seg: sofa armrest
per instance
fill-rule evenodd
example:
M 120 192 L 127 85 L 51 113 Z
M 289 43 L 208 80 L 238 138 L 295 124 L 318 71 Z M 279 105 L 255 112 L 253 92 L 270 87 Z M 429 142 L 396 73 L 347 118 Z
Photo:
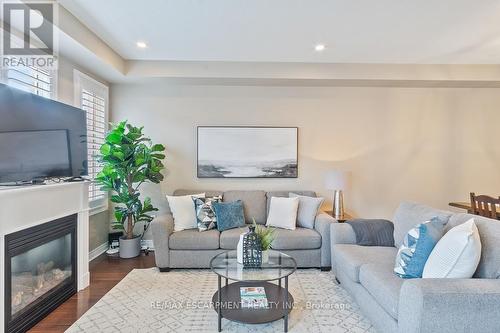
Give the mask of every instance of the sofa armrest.
M 399 331 L 411 333 L 415 332 L 438 332 L 443 333 L 450 332 L 498 332 L 500 325 L 500 319 L 498 313 L 498 307 L 500 303 L 500 280 L 496 279 L 415 279 L 406 281 L 403 285 L 400 293 L 398 317 Z
M 330 225 L 334 224 L 338 224 L 338 221 L 330 215 L 323 212 L 316 216 L 314 228 L 321 236 L 322 241 L 321 242 L 321 268 L 331 268 L 331 261 L 330 238 Z
M 161 269 L 169 269 L 169 236 L 173 233 L 174 227 L 174 223 L 172 214 L 166 214 L 157 217 L 152 221 L 151 226 L 152 233 L 153 237 L 155 256 L 156 265 Z
M 337 223 L 331 225 L 330 228 L 331 246 L 338 244 L 356 244 L 356 236 L 353 229 L 351 225 L 346 223 Z

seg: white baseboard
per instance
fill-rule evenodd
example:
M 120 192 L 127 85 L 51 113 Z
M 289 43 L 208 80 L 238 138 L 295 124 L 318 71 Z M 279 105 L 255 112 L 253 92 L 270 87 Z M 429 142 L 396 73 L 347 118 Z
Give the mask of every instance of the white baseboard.
M 103 253 L 107 251 L 108 249 L 108 242 L 104 242 L 106 243 L 103 243 L 96 248 L 90 251 L 89 254 L 89 262 L 93 260 Z
M 91 273 L 87 272 L 85 273 L 79 277 L 79 280 L 77 286 L 77 291 L 80 291 L 86 288 L 90 285 L 90 274 Z

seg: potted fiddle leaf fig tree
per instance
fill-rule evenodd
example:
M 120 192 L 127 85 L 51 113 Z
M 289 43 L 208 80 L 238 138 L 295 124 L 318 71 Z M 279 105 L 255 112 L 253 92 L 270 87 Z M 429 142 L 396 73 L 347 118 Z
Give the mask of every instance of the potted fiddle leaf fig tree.
M 145 137 L 143 133 L 143 127 L 136 127 L 124 121 L 114 126 L 106 136 L 105 142 L 100 148 L 99 160 L 103 165 L 103 169 L 96 177 L 96 182 L 101 185 L 102 190 L 112 192 L 111 201 L 115 204 L 114 211 L 115 220 L 112 224 L 113 229 L 123 230 L 124 234 L 120 239 L 120 258 L 131 258 L 139 255 L 141 248 L 140 242 L 143 235 L 134 235 L 134 227 L 136 223 L 144 223 L 144 231 L 153 219 L 150 213 L 159 210 L 153 206 L 149 197 L 141 198 L 139 188 L 144 182 L 160 183 L 163 179 L 161 172 L 164 167 L 162 161 L 165 157 L 164 153 L 165 147 L 160 144 L 153 144 L 150 138 Z

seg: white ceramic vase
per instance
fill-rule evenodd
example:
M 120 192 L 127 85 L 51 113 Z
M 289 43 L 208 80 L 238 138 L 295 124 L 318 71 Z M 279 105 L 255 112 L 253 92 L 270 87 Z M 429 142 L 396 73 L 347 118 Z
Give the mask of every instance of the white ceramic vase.
M 241 233 L 240 236 L 239 241 L 237 245 L 237 262 L 241 264 L 243 264 L 243 240 L 245 233 Z

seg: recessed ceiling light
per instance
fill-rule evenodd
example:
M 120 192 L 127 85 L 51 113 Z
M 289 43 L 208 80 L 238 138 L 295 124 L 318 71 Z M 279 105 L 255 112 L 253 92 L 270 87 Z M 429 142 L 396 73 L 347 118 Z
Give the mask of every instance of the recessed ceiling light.
M 317 44 L 314 49 L 319 52 L 324 51 L 326 48 L 327 47 L 323 44 Z
M 142 48 L 146 48 L 147 46 L 147 44 L 146 43 L 142 41 L 138 41 L 136 44 L 137 47 Z

